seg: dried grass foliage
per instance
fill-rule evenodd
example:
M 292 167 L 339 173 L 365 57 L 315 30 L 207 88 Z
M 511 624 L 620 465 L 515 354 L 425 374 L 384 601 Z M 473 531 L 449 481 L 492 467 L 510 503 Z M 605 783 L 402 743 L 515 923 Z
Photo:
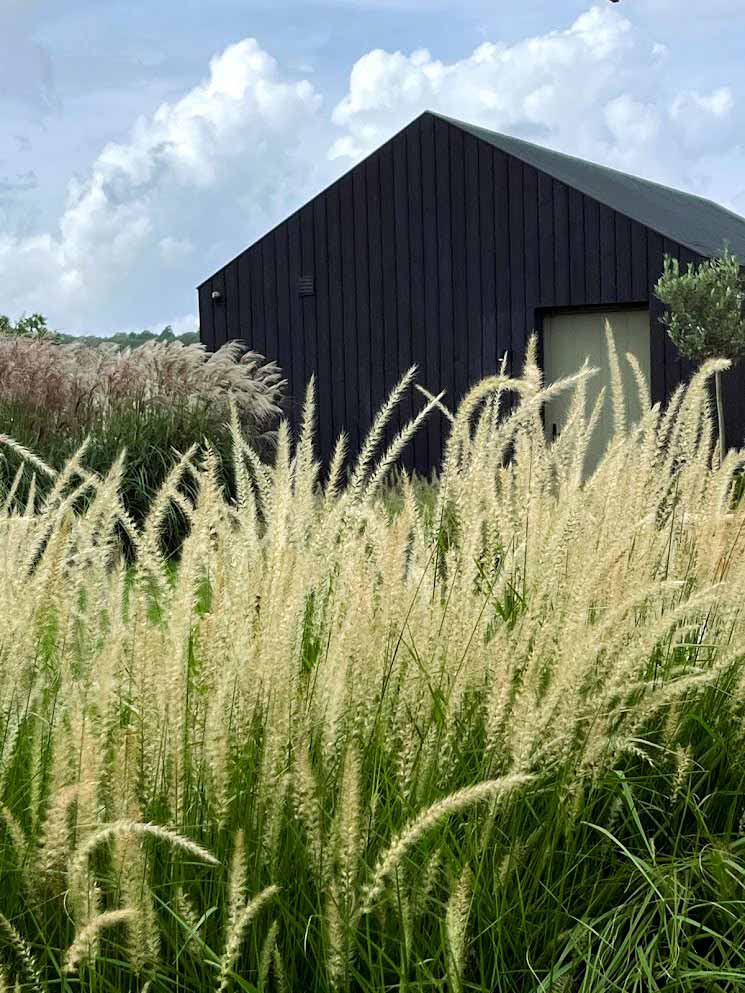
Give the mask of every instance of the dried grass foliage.
M 251 429 L 265 429 L 279 414 L 278 400 L 284 383 L 278 366 L 232 341 L 214 353 L 207 353 L 202 345 L 152 341 L 132 349 L 119 350 L 113 345 L 59 344 L 46 337 L 0 337 L 0 405 L 38 409 L 56 431 L 81 435 L 101 426 L 113 416 L 133 411 L 161 411 L 176 407 L 207 408 L 217 424 L 226 421 L 231 396 Z
M 43 894 L 71 914 L 69 967 L 94 961 L 99 942 L 122 923 L 153 955 L 175 926 L 161 906 L 180 908 L 180 967 L 225 991 L 239 975 L 266 988 L 373 989 L 391 970 L 461 991 L 477 971 L 468 942 L 483 941 L 540 829 L 529 813 L 548 792 L 562 832 L 579 832 L 591 809 L 587 797 L 628 760 L 685 779 L 686 715 L 716 698 L 718 719 L 729 721 L 731 761 L 745 758 L 745 615 L 745 509 L 732 501 L 733 478 L 744 457 L 733 451 L 720 466 L 714 453 L 707 383 L 718 364 L 708 362 L 665 411 L 653 406 L 638 425 L 620 422 L 608 452 L 590 479 L 582 471 L 592 416 L 583 409 L 587 369 L 558 386 L 544 387 L 532 345 L 521 378 L 499 374 L 473 388 L 455 413 L 435 508 L 427 514 L 404 481 L 401 511 L 392 516 L 379 496 L 387 455 L 366 447 L 346 487 L 337 468 L 324 489 L 312 454 L 313 394 L 309 389 L 303 431 L 295 447 L 282 426 L 274 465 L 262 464 L 234 427 L 237 501 L 224 500 L 211 457 L 187 454 L 167 482 L 142 532 L 132 534 L 138 558 L 132 571 L 122 565 L 112 535 L 122 516 L 116 465 L 107 477 L 85 480 L 94 497 L 82 514 L 72 510 L 73 470 L 44 502 L 21 507 L 7 501 L 0 517 L 0 778 L 18 800 L 7 809 L 34 841 L 18 864 L 25 882 L 11 939 L 23 961 L 30 953 L 20 932 Z M 162 514 L 187 468 L 199 483 L 195 501 L 182 501 L 191 526 L 178 572 L 168 577 L 156 543 Z M 575 391 L 570 423 L 555 444 L 546 443 L 539 411 L 556 388 Z M 556 927 L 575 970 L 604 953 L 601 944 Z M 439 919 L 445 936 L 440 959 L 426 922 Z M 145 955 L 131 971 L 158 980 Z M 130 861 L 130 874 L 112 872 L 117 855 Z M 158 969 L 170 969 L 176 946 L 169 944 Z M 200 371 L 210 363 L 188 356 Z

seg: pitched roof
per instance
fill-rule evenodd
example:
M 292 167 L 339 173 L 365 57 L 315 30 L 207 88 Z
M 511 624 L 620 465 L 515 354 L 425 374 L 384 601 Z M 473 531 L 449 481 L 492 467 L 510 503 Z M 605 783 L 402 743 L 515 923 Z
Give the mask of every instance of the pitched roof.
M 720 255 L 725 243 L 741 261 L 745 261 L 745 219 L 712 201 L 534 144 L 441 115 L 432 114 L 438 117 L 566 184 L 705 257 Z

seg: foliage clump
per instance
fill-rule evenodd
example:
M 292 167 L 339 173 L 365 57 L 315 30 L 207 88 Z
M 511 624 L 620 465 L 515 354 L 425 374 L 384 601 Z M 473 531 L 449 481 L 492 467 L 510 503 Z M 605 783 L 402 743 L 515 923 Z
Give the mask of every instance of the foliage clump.
M 698 265 L 690 263 L 685 272 L 681 271 L 679 261 L 671 256 L 665 256 L 663 273 L 655 288 L 656 295 L 668 308 L 661 319 L 680 354 L 696 363 L 715 358 L 724 358 L 734 363 L 745 355 L 745 282 L 739 261 L 725 248 L 721 257 L 706 260 Z M 725 422 L 720 370 L 714 374 L 719 425 L 720 457 L 724 458 L 726 450 Z
M 149 341 L 136 348 L 121 349 L 110 343 L 94 348 L 80 342 L 60 343 L 48 334 L 0 335 L 0 429 L 53 468 L 60 469 L 87 438 L 87 466 L 103 474 L 124 448 L 127 454 L 122 480 L 123 500 L 128 511 L 137 522 L 143 521 L 150 503 L 178 459 L 173 454 L 209 439 L 227 467 L 222 477 L 228 481 L 230 403 L 234 404 L 241 428 L 255 446 L 266 453 L 270 449 L 280 412 L 284 383 L 278 367 L 233 341 L 212 355 L 199 344 L 185 345 L 177 341 Z M 20 459 L 7 450 L 0 464 L 0 479 L 11 482 Z M 166 540 L 174 547 L 183 531 L 171 516 L 172 532 Z
M 7 315 L 0 314 L 0 336 L 43 337 L 54 337 L 54 333 L 49 329 L 46 318 L 41 314 L 35 313 L 30 315 L 23 315 L 15 321 L 11 320 Z
M 531 347 L 522 377 L 493 376 L 473 388 L 454 414 L 429 398 L 453 423 L 439 486 L 423 508 L 407 478 L 396 509 L 381 496 L 385 477 L 416 423 L 379 451 L 393 407 L 388 404 L 345 483 L 343 438 L 321 486 L 313 446 L 314 400 L 310 390 L 297 444 L 281 425 L 274 459 L 263 461 L 232 418 L 234 499 L 221 490 L 214 452 L 184 451 L 137 527 L 127 515 L 120 492 L 122 460 L 103 473 L 88 470 L 85 449 L 75 454 L 47 492 L 18 501 L 15 481 L 0 502 L 0 971 L 8 988 L 183 993 L 304 990 L 379 993 L 385 990 L 580 993 L 659 991 L 738 993 L 745 983 L 742 923 L 745 904 L 745 507 L 732 502 L 732 485 L 742 454 L 716 459 L 706 389 L 722 362 L 708 362 L 663 410 L 652 406 L 635 425 L 619 419 L 608 450 L 589 476 L 583 468 L 592 424 L 584 409 L 588 371 L 545 387 Z M 170 569 L 159 542 L 168 506 L 175 501 L 189 523 L 180 563 Z M 545 441 L 541 405 L 562 389 L 572 392 L 569 421 L 556 442 Z M 620 369 L 612 346 L 614 411 L 623 411 Z M 124 527 L 136 552 L 132 566 L 124 565 L 117 536 Z M 30 473 L 41 471 L 31 452 L 21 454 Z M 190 495 L 179 488 L 185 472 L 195 479 Z
M 725 249 L 722 256 L 707 260 L 696 266 L 690 263 L 685 271 L 681 271 L 679 260 L 669 256 L 665 257 L 663 274 L 656 285 L 656 294 L 669 309 L 661 318 L 681 355 L 698 363 L 711 358 L 726 358 L 735 361 L 745 355 L 745 284 L 738 259 Z

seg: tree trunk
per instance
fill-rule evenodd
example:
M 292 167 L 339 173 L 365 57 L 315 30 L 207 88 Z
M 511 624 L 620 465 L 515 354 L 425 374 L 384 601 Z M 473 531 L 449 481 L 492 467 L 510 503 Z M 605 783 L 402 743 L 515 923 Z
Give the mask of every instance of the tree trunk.
M 725 433 L 724 412 L 721 382 L 721 372 L 716 370 L 715 375 L 716 398 L 718 422 L 720 457 L 720 464 L 724 462 L 726 451 Z

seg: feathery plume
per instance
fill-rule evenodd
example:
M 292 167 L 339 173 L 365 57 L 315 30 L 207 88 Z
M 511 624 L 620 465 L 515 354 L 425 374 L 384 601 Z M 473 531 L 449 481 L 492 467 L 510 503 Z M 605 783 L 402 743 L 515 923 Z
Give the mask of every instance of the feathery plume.
M 223 993 L 230 987 L 230 975 L 237 959 L 246 930 L 253 920 L 278 891 L 278 887 L 271 884 L 250 900 L 240 911 L 230 925 L 224 951 L 220 961 L 217 991 Z
M 131 908 L 124 908 L 103 913 L 94 917 L 82 928 L 78 931 L 67 951 L 64 967 L 67 974 L 76 971 L 83 964 L 95 959 L 97 946 L 97 940 L 102 931 L 124 924 L 130 924 L 136 912 Z
M 522 773 L 514 773 L 500 779 L 485 781 L 458 791 L 433 804 L 414 819 L 392 842 L 379 858 L 365 893 L 365 900 L 360 911 L 361 915 L 369 914 L 383 891 L 388 880 L 414 845 L 444 820 L 485 800 L 493 800 L 531 782 L 533 777 Z

